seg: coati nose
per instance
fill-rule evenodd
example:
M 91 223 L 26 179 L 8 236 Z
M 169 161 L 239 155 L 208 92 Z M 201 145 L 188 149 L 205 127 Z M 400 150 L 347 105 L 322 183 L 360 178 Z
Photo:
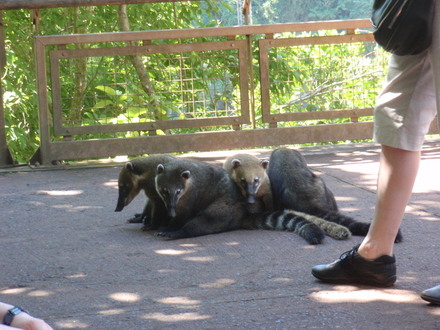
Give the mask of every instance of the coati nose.
M 125 205 L 124 206 L 124 201 L 120 202 L 122 201 L 118 201 L 115 211 L 115 212 L 119 212 L 122 211 Z
M 169 211 L 169 216 L 173 218 L 176 216 L 176 212 L 175 208 L 171 208 Z
M 255 197 L 255 195 L 252 195 L 248 194 L 247 197 L 247 203 L 248 203 L 252 204 L 256 202 Z

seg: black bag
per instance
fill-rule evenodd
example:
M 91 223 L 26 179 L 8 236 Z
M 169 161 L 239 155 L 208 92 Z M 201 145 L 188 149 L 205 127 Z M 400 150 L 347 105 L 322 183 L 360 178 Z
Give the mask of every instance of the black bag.
M 425 50 L 430 46 L 432 39 L 434 11 L 435 0 L 374 0 L 373 9 L 371 20 L 374 28 L 373 34 L 377 43 L 387 51 L 397 55 L 414 55 L 420 53 Z

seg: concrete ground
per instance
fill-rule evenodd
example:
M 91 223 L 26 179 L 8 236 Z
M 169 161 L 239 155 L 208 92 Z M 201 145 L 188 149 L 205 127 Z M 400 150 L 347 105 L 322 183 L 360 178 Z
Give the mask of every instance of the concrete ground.
M 361 237 L 353 237 L 345 241 L 337 241 L 327 237 L 323 245 L 311 246 L 294 234 L 286 232 L 243 230 L 181 240 L 165 240 L 140 231 L 140 225 L 126 223 L 126 219 L 143 209 L 145 198 L 140 196 L 122 212 L 114 213 L 117 197 L 117 181 L 120 165 L 98 167 L 60 166 L 58 170 L 28 169 L 0 170 L 0 301 L 16 304 L 43 318 L 56 329 L 292 329 L 303 328 L 326 329 L 440 329 L 440 308 L 430 305 L 419 298 L 420 291 L 440 283 L 439 237 L 440 193 L 440 140 L 426 143 L 419 177 L 402 228 L 404 241 L 395 247 L 399 279 L 394 287 L 383 289 L 353 285 L 331 285 L 320 283 L 311 276 L 310 270 L 313 265 L 330 262 L 361 241 Z M 362 221 L 370 221 L 375 199 L 375 187 L 379 150 L 376 145 L 363 144 L 302 149 L 309 165 L 322 176 L 334 193 L 342 211 Z M 219 163 L 231 152 L 193 154 L 188 156 Z M 254 154 L 268 157 L 268 150 L 250 150 Z

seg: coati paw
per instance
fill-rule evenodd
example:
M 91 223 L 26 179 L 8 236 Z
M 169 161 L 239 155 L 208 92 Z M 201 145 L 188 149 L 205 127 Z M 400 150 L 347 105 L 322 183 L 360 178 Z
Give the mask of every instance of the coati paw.
M 300 236 L 301 236 L 311 245 L 315 245 L 322 244 L 324 240 L 325 236 L 324 232 L 320 230 L 319 230 L 312 233 L 301 233 Z
M 322 243 L 324 239 L 323 237 L 307 237 L 306 240 L 310 245 L 315 245 L 322 244 Z
M 159 231 L 155 233 L 154 236 L 159 237 L 167 238 L 172 239 L 176 238 L 173 234 L 173 232 L 167 231 Z
M 134 217 L 127 220 L 127 223 L 141 223 L 143 222 L 143 218 L 142 214 L 138 213 L 134 215 Z
M 171 239 L 178 239 L 182 238 L 191 237 L 184 234 L 184 232 L 180 231 L 157 231 L 154 235 L 158 237 L 161 237 Z
M 350 238 L 351 237 L 351 233 L 349 229 L 345 227 L 341 228 L 339 228 L 334 230 L 330 233 L 325 233 L 329 236 L 337 240 L 345 240 Z

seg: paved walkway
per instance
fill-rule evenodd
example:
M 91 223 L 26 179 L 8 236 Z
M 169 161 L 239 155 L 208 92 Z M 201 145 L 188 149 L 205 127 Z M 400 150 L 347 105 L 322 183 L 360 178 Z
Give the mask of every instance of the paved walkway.
M 291 329 L 304 328 L 327 329 L 440 329 L 440 307 L 431 306 L 419 298 L 419 291 L 440 283 L 439 192 L 440 144 L 438 140 L 427 144 L 414 194 L 402 227 L 404 241 L 396 246 L 398 280 L 395 287 L 384 289 L 347 285 L 327 285 L 314 280 L 309 271 L 314 264 L 330 262 L 362 240 L 358 236 L 345 241 L 336 241 L 327 237 L 323 245 L 311 246 L 293 233 L 266 231 L 238 231 L 174 241 L 164 240 L 140 231 L 137 224 L 127 224 L 125 220 L 143 208 L 144 197 L 140 196 L 123 212 L 115 213 L 119 166 L 83 168 L 68 166 L 60 170 L 0 171 L 0 178 L 0 300 L 22 306 L 47 321 L 56 329 Z M 302 149 L 310 166 L 323 177 L 336 196 L 341 210 L 363 221 L 369 221 L 373 212 L 379 149 L 374 145 L 350 145 L 334 147 L 308 148 Z M 207 161 L 220 162 L 229 153 L 203 153 L 190 155 Z M 268 151 L 252 150 L 255 154 L 267 157 Z

